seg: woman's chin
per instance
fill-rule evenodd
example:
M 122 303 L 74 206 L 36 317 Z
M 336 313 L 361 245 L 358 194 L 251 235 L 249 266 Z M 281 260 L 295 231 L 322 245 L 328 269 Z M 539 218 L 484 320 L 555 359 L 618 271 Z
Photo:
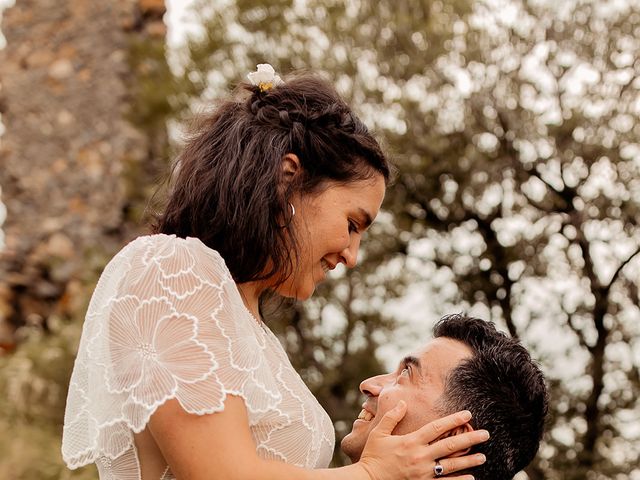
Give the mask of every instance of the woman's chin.
M 310 298 L 313 294 L 315 290 L 315 286 L 314 286 L 309 289 L 305 289 L 301 291 L 296 292 L 295 298 L 300 301 L 304 301 Z
M 311 285 L 304 285 L 297 288 L 279 288 L 275 290 L 281 296 L 295 300 L 302 301 L 309 299 L 313 294 L 315 290 L 315 284 Z

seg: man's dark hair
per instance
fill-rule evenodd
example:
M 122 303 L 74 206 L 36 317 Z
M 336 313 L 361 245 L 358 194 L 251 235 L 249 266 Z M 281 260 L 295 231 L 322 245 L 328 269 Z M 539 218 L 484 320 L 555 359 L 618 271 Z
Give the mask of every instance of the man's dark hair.
M 390 166 L 376 139 L 329 83 L 318 76 L 310 73 L 301 73 L 286 78 L 284 82 L 265 91 L 258 86 L 242 83 L 231 98 L 222 101 L 197 124 L 175 166 L 169 197 L 163 212 L 156 219 L 154 232 L 195 237 L 220 253 L 237 283 L 269 278 L 282 282 L 291 274 L 298 249 L 289 201 L 294 194 L 312 194 L 321 192 L 331 181 L 345 184 L 353 181 L 371 179 L 380 174 L 388 181 L 390 177 Z M 287 153 L 298 155 L 302 169 L 295 182 L 283 183 L 282 160 Z
M 444 316 L 433 328 L 435 338 L 443 337 L 460 341 L 472 349 L 474 356 L 463 361 L 451 371 L 447 378 L 439 407 L 446 414 L 465 409 L 471 411 L 473 417 L 470 423 L 476 429 L 487 429 L 490 434 L 490 440 L 472 448 L 472 453 L 484 453 L 488 461 L 482 465 L 468 470 L 478 480 L 503 480 L 510 479 L 531 462 L 538 451 L 548 407 L 548 397 L 543 374 L 526 349 L 516 340 L 498 331 L 493 323 L 460 314 Z

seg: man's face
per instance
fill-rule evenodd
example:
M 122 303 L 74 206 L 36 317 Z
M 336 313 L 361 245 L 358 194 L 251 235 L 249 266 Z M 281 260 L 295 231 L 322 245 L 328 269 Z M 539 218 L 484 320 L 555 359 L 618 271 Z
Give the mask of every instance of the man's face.
M 342 440 L 341 449 L 355 462 L 359 459 L 371 430 L 377 425 L 386 412 L 394 408 L 400 400 L 404 400 L 408 408 L 405 416 L 393 431 L 394 434 L 405 434 L 416 430 L 441 416 L 436 409 L 437 403 L 444 390 L 446 378 L 450 371 L 462 361 L 473 356 L 472 350 L 462 342 L 447 338 L 441 337 L 432 340 L 421 350 L 403 359 L 394 372 L 369 378 L 361 383 L 360 389 L 367 397 L 359 417 L 353 424 L 352 431 Z

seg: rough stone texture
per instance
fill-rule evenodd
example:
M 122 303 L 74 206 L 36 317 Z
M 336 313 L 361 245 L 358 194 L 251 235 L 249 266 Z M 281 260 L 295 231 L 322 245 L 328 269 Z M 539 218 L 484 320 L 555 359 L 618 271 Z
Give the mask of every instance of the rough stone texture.
M 165 31 L 161 20 L 165 9 L 162 1 L 136 0 L 101 1 L 97 0 L 18 0 L 14 6 L 4 11 L 1 28 L 8 44 L 0 53 L 0 111 L 7 131 L 0 139 L 0 183 L 7 216 L 4 226 L 6 249 L 0 253 L 0 348 L 12 348 L 16 328 L 26 323 L 45 324 L 52 313 L 65 315 L 66 299 L 77 286 L 84 255 L 88 247 L 109 249 L 131 234 L 122 224 L 126 201 L 121 173 L 125 159 L 139 161 L 146 156 L 147 139 L 127 121 L 127 85 L 132 75 L 127 59 L 127 49 L 132 36 L 163 36 Z

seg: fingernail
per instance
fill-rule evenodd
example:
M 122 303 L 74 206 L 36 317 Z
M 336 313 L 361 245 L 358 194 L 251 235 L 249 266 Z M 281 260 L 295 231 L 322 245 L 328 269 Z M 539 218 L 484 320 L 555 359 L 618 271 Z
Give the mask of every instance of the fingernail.
M 480 431 L 482 432 L 482 437 L 486 440 L 490 438 L 490 435 L 488 431 L 484 430 Z
M 466 421 L 471 419 L 472 417 L 471 411 L 465 410 L 461 412 L 461 415 L 462 419 Z
M 477 458 L 479 462 L 484 463 L 486 462 L 486 456 L 483 454 L 479 454 L 475 457 Z
M 405 404 L 406 403 L 402 400 L 400 400 L 397 405 L 397 408 L 400 409 L 404 408 Z

